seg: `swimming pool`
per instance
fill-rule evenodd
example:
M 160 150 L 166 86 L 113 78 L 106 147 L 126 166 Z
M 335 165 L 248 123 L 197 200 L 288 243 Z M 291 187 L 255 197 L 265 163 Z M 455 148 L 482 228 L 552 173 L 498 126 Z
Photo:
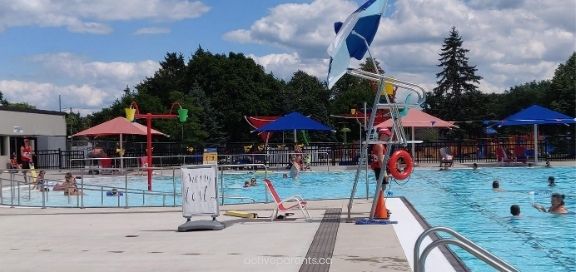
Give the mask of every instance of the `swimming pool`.
M 395 196 L 405 196 L 432 226 L 446 226 L 454 229 L 506 261 L 523 271 L 576 271 L 576 238 L 572 233 L 576 226 L 576 215 L 554 215 L 541 213 L 531 207 L 531 192 L 535 192 L 534 200 L 548 206 L 551 192 L 561 192 L 567 195 L 566 201 L 567 207 L 572 212 L 576 211 L 576 168 L 561 167 L 551 168 L 486 168 L 475 171 L 468 169 L 455 169 L 444 171 L 417 169 L 407 183 L 400 185 L 392 183 L 389 191 Z M 301 195 L 306 199 L 333 199 L 349 197 L 355 171 L 337 172 L 303 172 L 299 179 L 282 178 L 282 173 L 268 173 L 281 196 Z M 228 197 L 241 196 L 263 201 L 267 198 L 262 182 L 263 172 L 224 174 L 224 195 Z M 165 194 L 147 195 L 129 194 L 128 206 L 153 205 L 180 205 L 180 196 L 173 197 L 173 187 L 179 194 L 180 188 L 179 180 L 174 181 L 168 176 L 155 176 L 153 188 Z M 126 197 L 106 197 L 105 192 L 111 187 L 124 187 L 124 178 L 97 177 L 85 180 L 92 190 L 86 190 L 84 206 L 100 206 L 101 202 L 109 206 L 125 206 Z M 48 204 L 55 206 L 77 206 L 78 197 L 65 197 L 61 192 L 50 192 Z M 456 250 L 458 254 L 473 271 L 494 271 L 490 267 L 461 250 Z M 145 191 L 147 186 L 145 176 L 129 177 L 129 188 Z M 521 205 L 521 219 L 511 219 L 509 209 L 512 204 Z M 362 173 L 356 197 L 366 197 L 364 171 Z M 259 182 L 256 187 L 242 188 L 243 182 L 255 176 Z M 500 180 L 501 192 L 492 192 L 491 185 L 494 179 Z M 550 190 L 546 181 L 548 176 L 555 176 L 557 185 Z M 31 198 L 25 204 L 34 202 L 38 205 L 39 192 L 32 192 Z M 373 192 L 373 174 L 369 172 L 370 196 Z M 225 203 L 238 203 L 238 199 L 225 199 Z

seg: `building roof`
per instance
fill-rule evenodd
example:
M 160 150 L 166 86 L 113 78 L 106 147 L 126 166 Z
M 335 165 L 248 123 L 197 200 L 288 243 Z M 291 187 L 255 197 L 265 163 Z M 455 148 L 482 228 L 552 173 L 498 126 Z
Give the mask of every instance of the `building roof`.
M 0 111 L 18 112 L 29 113 L 41 114 L 54 115 L 60 115 L 65 116 L 66 114 L 65 112 L 53 111 L 46 110 L 32 109 L 16 109 L 4 106 L 0 106 Z

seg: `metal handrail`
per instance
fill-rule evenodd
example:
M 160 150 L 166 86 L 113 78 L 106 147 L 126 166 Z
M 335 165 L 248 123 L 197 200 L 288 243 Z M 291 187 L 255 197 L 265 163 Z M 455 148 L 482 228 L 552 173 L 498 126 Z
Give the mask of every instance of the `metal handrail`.
M 124 200 L 123 204 L 120 203 L 120 194 L 117 195 L 118 200 L 115 206 L 126 208 L 130 207 L 128 200 L 129 197 L 142 197 L 142 205 L 145 206 L 145 196 L 162 197 L 162 206 L 176 206 L 176 197 L 180 195 L 176 190 L 174 178 L 176 167 L 150 167 L 150 169 L 157 170 L 172 170 L 173 186 L 172 192 L 160 191 L 149 191 L 142 189 L 132 188 L 128 188 L 128 172 L 131 170 L 137 170 L 148 169 L 148 167 L 130 167 L 124 168 L 125 172 L 120 174 L 119 177 L 124 176 L 124 186 L 113 186 L 84 184 L 85 173 L 90 170 L 97 168 L 89 167 L 80 170 L 82 176 L 78 183 L 78 187 L 79 191 L 87 192 L 91 191 L 96 192 L 100 192 L 101 198 L 101 206 L 103 206 L 103 201 L 105 193 L 111 189 L 116 188 L 123 194 Z M 29 189 L 24 189 L 30 196 L 32 182 L 25 182 L 16 178 L 19 175 L 21 180 L 25 174 L 18 174 L 10 169 L 4 171 L 0 170 L 1 173 L 5 172 L 10 174 L 10 178 L 5 179 L 0 175 L 0 205 L 8 204 L 12 207 L 17 206 L 21 206 L 21 197 L 20 190 L 25 185 Z M 222 174 L 227 167 L 251 167 L 264 168 L 266 178 L 268 175 L 268 167 L 263 164 L 235 164 L 231 165 L 219 165 Z M 84 203 L 83 194 L 69 196 L 69 200 L 77 202 L 75 207 L 81 208 L 85 208 Z M 240 199 L 255 203 L 255 199 L 249 197 L 239 196 L 224 196 L 223 190 L 220 199 Z M 45 208 L 50 205 L 47 202 L 47 194 L 44 190 L 42 193 L 42 201 L 39 207 Z M 10 189 L 9 196 L 2 195 L 4 190 L 3 185 L 4 181 L 9 182 Z M 167 202 L 165 197 L 173 197 L 173 203 Z M 268 202 L 268 194 L 264 191 L 266 202 Z M 48 181 L 56 182 L 57 180 L 44 179 Z M 30 170 L 19 170 L 20 171 L 32 171 Z M 40 169 L 35 170 L 40 172 Z M 8 197 L 10 198 L 7 203 Z
M 449 228 L 441 226 L 433 227 L 426 230 L 419 236 L 415 243 L 414 250 L 414 272 L 425 272 L 425 263 L 427 257 L 432 250 L 438 246 L 446 244 L 458 245 L 460 247 L 491 266 L 500 271 L 504 271 L 517 272 L 518 270 L 509 264 L 489 252 L 463 236 L 457 232 Z M 437 232 L 444 232 L 452 235 L 455 239 L 442 238 L 431 243 L 426 247 L 424 249 L 420 256 L 420 247 L 424 239 L 430 234 Z

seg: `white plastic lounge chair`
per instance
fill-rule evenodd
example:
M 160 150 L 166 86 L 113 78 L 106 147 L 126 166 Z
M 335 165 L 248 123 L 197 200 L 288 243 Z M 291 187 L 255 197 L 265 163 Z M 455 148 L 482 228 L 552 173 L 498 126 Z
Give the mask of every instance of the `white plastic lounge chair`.
M 449 148 L 447 147 L 442 147 L 444 148 L 440 148 L 441 159 L 440 162 L 440 167 L 446 169 L 449 167 L 451 167 L 453 164 L 453 156 L 451 153 Z
M 264 184 L 274 200 L 276 206 L 273 215 L 272 213 L 271 222 L 278 216 L 278 211 L 285 212 L 291 209 L 299 208 L 302 213 L 308 222 L 310 218 L 310 214 L 306 208 L 306 202 L 299 196 L 293 196 L 286 198 L 282 200 L 276 191 L 272 183 L 269 179 L 264 179 Z

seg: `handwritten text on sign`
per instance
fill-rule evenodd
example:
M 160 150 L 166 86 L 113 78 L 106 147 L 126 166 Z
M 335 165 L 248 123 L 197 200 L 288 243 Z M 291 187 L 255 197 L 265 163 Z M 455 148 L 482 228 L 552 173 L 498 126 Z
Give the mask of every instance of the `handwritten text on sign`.
M 216 192 L 216 188 L 217 172 L 214 167 L 192 169 L 182 168 L 182 198 L 183 217 L 189 217 L 193 215 L 218 215 L 218 204 Z

